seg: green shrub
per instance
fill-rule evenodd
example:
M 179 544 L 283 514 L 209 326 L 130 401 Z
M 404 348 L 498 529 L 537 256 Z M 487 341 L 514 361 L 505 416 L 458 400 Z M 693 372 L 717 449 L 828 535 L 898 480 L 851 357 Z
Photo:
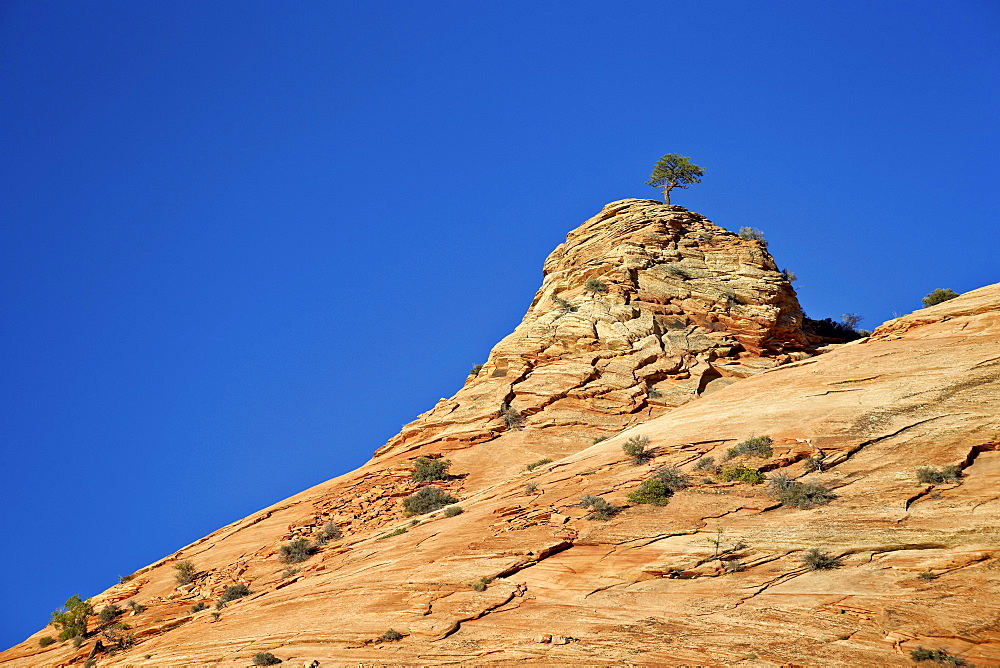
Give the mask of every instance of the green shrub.
M 816 548 L 811 548 L 802 555 L 801 560 L 809 570 L 828 570 L 837 568 L 841 566 L 840 558 L 821 551 Z
M 478 376 L 480 372 L 484 366 L 484 364 L 474 364 L 470 371 L 468 375 L 474 376 Z
M 916 475 L 919 482 L 923 483 L 936 484 L 953 483 L 958 482 L 961 475 L 961 470 L 958 466 L 950 465 L 939 469 L 932 467 L 921 467 L 916 470 Z
M 472 584 L 472 587 L 475 591 L 480 592 L 485 591 L 489 583 L 494 579 L 489 577 L 484 577 Z
M 282 660 L 277 658 L 275 655 L 269 652 L 262 652 L 254 655 L 253 660 L 253 666 L 263 666 L 276 665 L 282 663 Z
M 78 596 L 74 596 L 67 600 L 63 607 L 53 612 L 51 616 L 51 624 L 61 630 L 59 640 L 66 640 L 76 637 L 83 637 L 87 632 L 87 617 L 94 613 L 89 601 L 83 600 Z
M 627 495 L 627 501 L 637 504 L 647 504 L 663 506 L 667 504 L 674 491 L 660 480 L 654 478 L 643 481 L 640 486 Z
M 100 610 L 98 614 L 98 620 L 102 623 L 109 623 L 113 621 L 125 611 L 115 603 L 109 603 Z
M 57 641 L 50 636 L 44 636 L 39 639 L 39 645 L 42 647 L 47 647 L 55 643 Z
M 540 466 L 554 461 L 550 458 L 544 458 L 527 465 L 526 470 L 531 471 Z
M 397 536 L 406 533 L 407 529 L 404 527 L 400 527 L 392 532 L 380 536 L 375 540 L 381 540 Z
M 931 661 L 936 663 L 957 666 L 964 666 L 968 665 L 964 660 L 959 657 L 949 654 L 943 647 L 936 650 L 930 650 L 919 646 L 910 652 L 911 659 L 916 662 Z
M 724 460 L 731 459 L 738 456 L 747 455 L 751 455 L 763 458 L 771 457 L 773 453 L 771 446 L 773 442 L 771 438 L 767 436 L 759 436 L 750 438 L 729 449 L 725 455 Z
M 306 560 L 317 552 L 317 547 L 304 538 L 299 538 L 294 540 L 290 544 L 282 545 L 279 549 L 279 562 L 288 564 L 301 562 Z
M 139 614 L 145 611 L 146 607 L 138 603 L 133 600 L 129 600 L 126 604 L 134 614 Z
M 524 487 L 524 493 L 527 495 L 532 495 L 537 493 L 538 487 L 537 483 L 533 482 L 527 482 Z
M 622 449 L 625 454 L 631 458 L 633 465 L 640 465 L 649 461 L 654 457 L 652 450 L 647 448 L 650 440 L 647 436 L 639 435 L 629 439 L 622 445 Z
M 184 585 L 192 583 L 196 578 L 198 573 L 196 567 L 190 559 L 185 559 L 174 564 L 176 582 L 180 585 Z
M 788 485 L 780 489 L 775 488 L 775 495 L 783 505 L 803 509 L 807 509 L 817 506 L 826 504 L 836 498 L 835 494 L 822 484 L 813 482 L 801 483 L 790 481 Z
M 741 239 L 756 241 L 760 242 L 762 246 L 767 247 L 767 242 L 764 233 L 760 230 L 756 228 L 746 226 L 739 228 L 738 235 Z
M 200 601 L 194 605 L 190 608 L 191 613 L 196 613 L 209 608 L 209 604 L 204 601 Z
M 451 464 L 450 460 L 442 459 L 433 459 L 425 457 L 418 457 L 414 463 L 414 470 L 411 475 L 411 479 L 415 482 L 425 482 L 441 480 L 445 480 L 449 477 L 447 471 Z
M 824 458 L 820 456 L 812 456 L 814 457 L 809 457 L 803 460 L 805 470 L 809 472 L 818 471 L 822 472 L 824 465 Z
M 601 293 L 606 293 L 608 289 L 607 285 L 603 282 L 595 278 L 591 278 L 586 281 L 584 285 L 584 289 L 594 294 Z
M 719 480 L 729 482 L 744 482 L 753 485 L 762 484 L 765 480 L 764 474 L 757 470 L 743 467 L 731 467 L 724 468 L 716 474 Z
M 224 605 L 229 602 L 246 596 L 252 593 L 248 586 L 242 582 L 238 584 L 227 587 L 220 598 L 220 603 Z
M 659 468 L 654 472 L 653 477 L 671 490 L 675 492 L 690 486 L 690 477 L 675 466 L 664 466 Z
M 592 442 L 592 444 L 597 444 L 605 441 L 612 437 L 609 436 L 598 436 L 600 437 L 595 437 Z
M 411 515 L 425 514 L 439 509 L 445 506 L 458 502 L 458 499 L 454 498 L 438 487 L 432 485 L 428 485 L 421 488 L 404 499 L 403 505 L 406 512 Z
M 601 497 L 590 495 L 586 495 L 581 498 L 580 506 L 584 508 L 589 508 L 591 511 L 584 519 L 605 521 L 610 519 L 620 512 L 622 508 L 608 503 Z
M 708 456 L 703 456 L 697 461 L 693 467 L 695 471 L 713 471 L 717 469 L 714 457 Z
M 443 515 L 446 517 L 454 517 L 464 512 L 463 508 L 456 505 L 452 505 L 445 508 Z
M 401 640 L 404 636 L 400 633 L 390 628 L 380 637 L 380 640 L 389 642 Z
M 939 304 L 945 301 L 958 297 L 959 295 L 950 289 L 936 289 L 924 297 L 923 296 L 922 301 L 925 307 L 928 307 Z
M 302 569 L 295 567 L 289 566 L 284 569 L 281 575 L 281 579 L 286 579 L 295 575 L 299 573 Z

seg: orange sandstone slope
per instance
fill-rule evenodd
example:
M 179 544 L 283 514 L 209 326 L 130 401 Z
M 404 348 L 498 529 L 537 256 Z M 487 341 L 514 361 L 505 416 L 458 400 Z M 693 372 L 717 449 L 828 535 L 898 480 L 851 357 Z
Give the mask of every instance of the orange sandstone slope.
M 989 286 L 882 325 L 870 338 L 809 358 L 794 295 L 763 248 L 682 209 L 642 200 L 612 203 L 573 233 L 546 262 L 546 279 L 522 325 L 494 349 L 484 367 L 464 388 L 406 427 L 362 467 L 219 530 L 92 599 L 96 606 L 133 599 L 147 609 L 124 617 L 135 645 L 115 652 L 95 651 L 99 631 L 77 648 L 65 641 L 41 649 L 38 638 L 57 633 L 50 627 L 0 655 L 2 666 L 49 666 L 81 663 L 92 655 L 100 666 L 248 665 L 257 652 L 271 652 L 290 665 L 493 665 L 517 661 L 537 664 L 907 666 L 916 647 L 939 648 L 978 666 L 1000 665 L 1000 451 L 1000 285 Z M 724 464 L 821 484 L 836 496 L 828 503 L 802 509 L 781 502 L 768 488 L 694 469 L 703 455 L 722 461 L 731 447 L 753 434 L 772 437 L 770 456 L 739 455 Z M 408 479 L 414 457 L 441 454 L 453 461 L 450 480 L 435 483 L 460 499 L 463 514 L 403 517 L 401 500 L 420 485 Z M 692 482 L 661 506 L 628 502 L 627 496 L 662 466 L 679 466 Z M 345 531 L 288 574 L 277 558 L 279 546 L 296 537 L 312 537 L 330 520 Z M 587 493 L 624 508 L 607 520 L 590 519 L 578 502 Z M 651 438 L 653 460 L 634 466 L 620 447 L 634 435 Z M 915 472 L 919 466 L 960 468 L 955 480 L 920 482 Z M 839 568 L 808 570 L 802 558 L 813 547 L 839 560 Z M 180 559 L 191 559 L 200 571 L 193 584 L 177 586 L 173 566 Z M 215 609 L 226 586 L 247 584 L 252 594 Z M 583 287 L 591 277 L 605 283 L 606 292 L 588 293 Z M 390 627 L 404 636 L 399 641 L 378 640 Z M 555 460 L 526 471 L 526 465 L 543 457 Z M 211 607 L 190 612 L 202 600 Z

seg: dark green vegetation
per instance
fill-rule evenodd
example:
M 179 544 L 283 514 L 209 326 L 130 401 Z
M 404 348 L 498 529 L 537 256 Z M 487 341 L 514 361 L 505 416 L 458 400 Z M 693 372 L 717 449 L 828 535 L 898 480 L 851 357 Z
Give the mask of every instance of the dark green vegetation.
M 584 289 L 594 294 L 601 293 L 606 293 L 608 289 L 606 284 L 598 279 L 592 278 L 586 281 L 584 285 Z
M 387 641 L 389 642 L 401 640 L 404 636 L 400 633 L 390 628 L 386 632 L 382 634 L 379 639 L 382 641 Z
M 480 592 L 485 591 L 487 588 L 489 583 L 492 582 L 493 578 L 487 577 L 483 577 L 472 585 L 473 590 Z
M 835 321 L 831 318 L 817 320 L 803 316 L 803 329 L 806 333 L 826 339 L 831 339 L 841 341 L 852 341 L 864 336 L 852 326 L 843 322 L 839 322 Z
M 454 498 L 438 487 L 432 485 L 428 485 L 421 488 L 404 499 L 403 505 L 407 513 L 411 515 L 425 514 L 434 511 L 451 504 L 457 503 L 458 499 Z
M 470 369 L 469 375 L 474 376 L 478 376 L 480 372 L 484 366 L 484 364 L 476 364 Z
M 279 561 L 288 564 L 301 562 L 306 560 L 318 551 L 318 548 L 305 538 L 299 538 L 294 540 L 290 544 L 282 545 L 279 549 Z
M 525 418 L 518 410 L 509 404 L 505 403 L 501 406 L 500 415 L 508 430 L 519 430 L 524 426 Z
M 690 477 L 682 471 L 677 466 L 663 466 L 654 471 L 653 478 L 669 489 L 675 492 L 690 486 Z
M 549 458 L 544 458 L 527 465 L 526 470 L 531 471 L 540 466 L 552 462 L 553 460 Z
M 206 601 L 200 601 L 194 605 L 190 608 L 191 613 L 196 613 L 206 609 L 210 606 Z
M 93 613 L 93 609 L 89 602 L 81 599 L 78 595 L 68 599 L 63 607 L 53 612 L 51 616 L 51 622 L 54 627 L 60 629 L 59 640 L 65 640 L 76 637 L 83 637 L 87 632 L 87 617 Z
M 46 647 L 56 642 L 56 640 L 50 636 L 44 636 L 39 639 L 39 645 L 42 647 Z
M 181 585 L 189 584 L 194 581 L 197 575 L 197 570 L 191 559 L 186 559 L 178 562 L 172 567 L 175 569 L 175 578 L 178 584 Z
M 695 464 L 693 468 L 696 471 L 713 471 L 717 469 L 717 466 L 713 457 L 709 456 L 702 456 Z
M 923 296 L 922 301 L 925 307 L 929 307 L 960 296 L 951 289 L 936 289 L 924 297 Z
M 641 435 L 632 437 L 622 445 L 622 449 L 625 454 L 630 457 L 633 465 L 640 465 L 651 460 L 654 456 L 651 449 L 646 448 L 651 440 L 646 436 Z
M 323 526 L 317 539 L 317 544 L 322 545 L 332 540 L 337 540 L 343 537 L 343 534 L 341 530 L 334 522 L 330 521 Z
M 463 510 L 460 506 L 454 505 L 445 508 L 444 513 L 443 513 L 445 517 L 453 517 L 463 513 Z
M 146 607 L 138 603 L 133 600 L 129 600 L 126 604 L 133 613 L 137 614 L 141 613 L 145 611 Z
M 252 593 L 248 586 L 242 582 L 238 584 L 227 587 L 220 598 L 220 603 L 224 605 L 229 602 L 246 596 Z
M 916 662 L 929 661 L 940 664 L 955 666 L 965 666 L 969 665 L 966 661 L 956 656 L 950 654 L 943 648 L 935 650 L 930 650 L 918 645 L 918 647 L 910 652 L 911 659 Z
M 401 527 L 389 533 L 380 536 L 375 540 L 381 540 L 401 535 L 407 531 L 406 527 Z
M 762 484 L 765 480 L 764 474 L 757 470 L 743 467 L 728 467 L 721 470 L 715 475 L 719 480 L 727 482 L 744 482 L 753 485 Z
M 939 469 L 932 467 L 921 467 L 916 470 L 917 480 L 922 483 L 935 484 L 957 483 L 961 475 L 961 470 L 958 466 L 950 465 Z
M 801 483 L 793 480 L 782 474 L 773 475 L 769 480 L 773 493 L 783 505 L 802 509 L 806 509 L 826 504 L 836 498 L 835 494 L 822 484 L 813 482 Z
M 706 170 L 689 162 L 691 158 L 670 153 L 665 155 L 655 164 L 649 180 L 645 184 L 663 189 L 664 202 L 670 205 L 670 191 L 675 188 L 687 189 L 691 184 L 700 182 Z
M 282 663 L 282 660 L 277 658 L 275 655 L 269 652 L 262 652 L 254 655 L 253 660 L 253 666 L 263 666 L 276 665 Z
M 662 482 L 654 478 L 643 481 L 640 486 L 627 495 L 627 500 L 631 503 L 640 504 L 663 505 L 667 505 L 674 492 Z
M 801 559 L 805 566 L 810 570 L 828 570 L 837 568 L 841 566 L 840 558 L 821 551 L 817 548 L 811 548 L 802 555 Z
M 773 442 L 769 436 L 759 436 L 750 438 L 729 449 L 725 455 L 724 460 L 730 459 L 744 455 L 750 455 L 765 458 L 771 457 L 773 453 L 771 446 Z
M 125 611 L 115 603 L 109 603 L 100 610 L 98 614 L 98 621 L 105 624 L 112 622 Z
M 427 482 L 448 479 L 447 469 L 451 466 L 451 461 L 444 459 L 435 459 L 424 457 L 418 457 L 414 462 L 414 470 L 411 474 L 411 479 L 415 482 Z
M 588 494 L 581 498 L 580 506 L 584 508 L 589 508 L 591 511 L 584 519 L 602 521 L 609 520 L 621 511 L 621 507 L 610 504 L 601 497 Z

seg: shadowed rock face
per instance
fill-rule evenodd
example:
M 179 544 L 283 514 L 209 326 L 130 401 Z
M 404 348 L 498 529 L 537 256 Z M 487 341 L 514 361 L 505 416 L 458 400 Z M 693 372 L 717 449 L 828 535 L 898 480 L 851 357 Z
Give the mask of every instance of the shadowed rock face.
M 777 363 L 804 356 L 793 295 L 756 242 L 744 241 L 681 209 L 638 199 L 614 203 L 571 234 L 546 262 L 546 279 L 521 327 L 496 346 L 483 370 L 454 397 L 413 422 L 364 466 L 216 531 L 94 598 L 95 605 L 134 599 L 148 609 L 126 617 L 137 645 L 100 660 L 100 666 L 247 665 L 256 652 L 271 652 L 291 665 L 537 664 L 907 666 L 916 647 L 941 648 L 979 666 L 1000 665 L 1000 323 L 1000 285 L 990 286 L 882 325 L 870 338 L 780 367 Z M 706 455 L 722 463 L 731 447 L 752 435 L 772 437 L 770 456 L 740 455 L 724 463 L 824 486 L 836 498 L 808 509 L 783 504 L 767 486 L 725 481 L 696 465 Z M 442 510 L 410 520 L 401 514 L 401 499 L 421 486 L 409 480 L 413 458 L 440 453 L 452 460 L 451 478 L 435 483 L 459 499 L 464 513 L 449 517 Z M 69 642 L 39 648 L 38 637 L 58 634 L 48 627 L 0 656 L 1 665 L 44 666 L 83 662 L 95 640 L 75 650 Z M 664 506 L 636 505 L 626 497 L 662 466 L 676 466 L 691 479 Z M 345 531 L 288 574 L 278 559 L 280 546 L 297 537 L 314 538 L 330 520 Z M 198 600 L 215 604 L 233 583 L 246 583 L 253 593 L 220 609 L 189 613 Z M 590 493 L 622 509 L 606 521 L 588 519 L 579 499 Z M 620 446 L 633 435 L 649 437 L 653 460 L 634 466 Z M 686 264 L 717 277 L 658 277 L 662 264 Z M 802 558 L 813 547 L 840 562 L 837 568 L 810 571 Z M 944 482 L 920 482 L 917 468 L 951 466 L 960 473 Z M 177 586 L 172 565 L 190 558 L 200 571 L 193 584 Z M 521 429 L 509 429 L 499 413 L 505 403 L 525 418 Z M 715 299 L 716 283 L 729 285 L 741 304 Z M 604 281 L 608 292 L 590 296 L 582 287 L 590 277 Z M 730 385 L 693 379 L 712 367 Z M 685 337 L 673 338 L 668 318 L 684 318 Z M 567 359 L 592 371 L 558 371 Z M 390 627 L 404 636 L 400 641 L 379 640 Z M 669 400 L 649 398 L 650 380 Z M 555 460 L 527 471 L 525 465 L 543 457 Z

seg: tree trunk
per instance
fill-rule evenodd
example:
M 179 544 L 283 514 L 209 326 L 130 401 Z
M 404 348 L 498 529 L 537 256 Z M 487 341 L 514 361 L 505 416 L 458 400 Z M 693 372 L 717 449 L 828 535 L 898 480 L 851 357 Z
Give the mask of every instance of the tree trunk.
M 670 203 L 670 187 L 666 187 L 665 189 L 664 187 L 664 199 L 665 203 L 669 205 Z

